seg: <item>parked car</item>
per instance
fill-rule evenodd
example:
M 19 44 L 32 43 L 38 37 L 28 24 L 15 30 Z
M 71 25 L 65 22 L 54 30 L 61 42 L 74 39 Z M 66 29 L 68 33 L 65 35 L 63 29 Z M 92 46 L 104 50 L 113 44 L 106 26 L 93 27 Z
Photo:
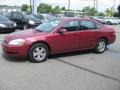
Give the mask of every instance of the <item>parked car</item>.
M 80 18 L 58 18 L 44 23 L 33 29 L 26 30 L 13 33 L 8 35 L 4 38 L 4 42 L 2 44 L 3 50 L 6 55 L 8 55 L 18 57 L 26 57 L 28 56 L 30 61 L 33 62 L 37 62 L 35 63 L 46 61 L 48 56 L 49 55 L 63 53 L 77 51 L 87 50 L 92 49 L 97 53 L 99 54 L 104 52 L 106 49 L 107 45 L 111 44 L 115 42 L 115 36 L 116 38 L 115 31 L 111 28 L 109 28 L 105 26 L 100 23 L 90 19 Z
M 42 22 L 40 19 L 36 18 L 33 16 L 29 14 L 29 15 L 19 12 L 11 12 L 6 15 L 10 20 L 11 20 L 17 23 L 17 28 L 21 29 L 32 28 L 33 28 L 41 24 Z
M 104 17 L 104 20 L 105 24 L 113 25 L 114 24 L 118 24 L 118 23 L 114 18 L 110 17 Z
M 44 22 L 57 18 L 50 14 L 38 14 L 40 15 L 35 15 L 37 19 L 38 18 L 42 20 L 42 22 Z
M 17 25 L 16 23 L 10 20 L 6 17 L 4 15 L 0 14 L 0 33 L 7 32 L 11 32 L 15 30 Z
M 118 23 L 119 25 L 120 23 L 120 19 L 118 17 L 114 17 L 114 19 L 116 19 Z

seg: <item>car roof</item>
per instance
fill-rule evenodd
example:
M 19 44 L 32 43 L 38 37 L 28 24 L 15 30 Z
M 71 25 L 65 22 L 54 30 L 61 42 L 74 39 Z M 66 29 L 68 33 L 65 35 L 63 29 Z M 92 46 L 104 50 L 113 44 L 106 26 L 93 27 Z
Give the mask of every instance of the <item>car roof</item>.
M 61 17 L 57 19 L 61 19 L 65 21 L 74 20 L 90 20 L 95 21 L 95 20 L 87 18 L 75 17 Z

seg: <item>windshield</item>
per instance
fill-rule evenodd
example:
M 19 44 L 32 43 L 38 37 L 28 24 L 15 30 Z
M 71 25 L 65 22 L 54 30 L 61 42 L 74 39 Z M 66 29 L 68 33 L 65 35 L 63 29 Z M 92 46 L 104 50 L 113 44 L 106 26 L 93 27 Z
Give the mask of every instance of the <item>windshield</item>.
M 49 15 L 45 15 L 45 17 L 48 21 L 49 20 L 55 19 L 55 17 L 51 15 L 47 14 Z
M 31 19 L 35 19 L 36 17 L 34 15 L 30 14 L 31 15 L 25 15 L 26 18 Z
M 0 21 L 9 21 L 9 19 L 2 15 L 0 15 Z
M 61 22 L 61 20 L 53 20 L 46 22 L 42 24 L 35 28 L 37 30 L 43 32 L 50 32 L 56 28 Z

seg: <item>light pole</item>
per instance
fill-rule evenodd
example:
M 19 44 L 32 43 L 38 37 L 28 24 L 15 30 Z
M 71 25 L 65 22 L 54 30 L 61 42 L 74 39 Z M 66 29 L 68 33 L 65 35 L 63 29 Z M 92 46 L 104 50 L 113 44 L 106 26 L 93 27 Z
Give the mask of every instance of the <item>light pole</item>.
M 32 7 L 31 0 L 30 1 L 30 13 L 32 13 Z
M 68 0 L 68 12 L 70 9 L 70 0 Z
M 115 0 L 113 0 L 113 12 L 115 12 Z
M 94 0 L 94 8 L 96 8 L 96 1 Z

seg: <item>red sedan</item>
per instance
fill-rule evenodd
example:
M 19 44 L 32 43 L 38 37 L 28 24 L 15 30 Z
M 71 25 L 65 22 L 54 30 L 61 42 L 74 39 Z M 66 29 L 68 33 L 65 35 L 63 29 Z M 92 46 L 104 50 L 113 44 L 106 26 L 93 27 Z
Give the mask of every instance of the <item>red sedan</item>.
M 4 42 L 2 44 L 4 53 L 8 55 L 11 55 L 17 57 L 29 57 L 29 60 L 32 62 L 42 62 L 46 60 L 47 60 L 47 56 L 53 54 L 64 53 L 69 52 L 86 50 L 91 49 L 95 49 L 93 50 L 97 53 L 103 53 L 106 49 L 107 45 L 112 44 L 115 40 L 116 37 L 115 32 L 112 28 L 109 28 L 94 20 L 87 19 L 83 18 L 58 18 L 60 19 L 55 19 L 44 23 L 33 29 L 30 29 L 13 33 L 8 35 L 4 38 Z

